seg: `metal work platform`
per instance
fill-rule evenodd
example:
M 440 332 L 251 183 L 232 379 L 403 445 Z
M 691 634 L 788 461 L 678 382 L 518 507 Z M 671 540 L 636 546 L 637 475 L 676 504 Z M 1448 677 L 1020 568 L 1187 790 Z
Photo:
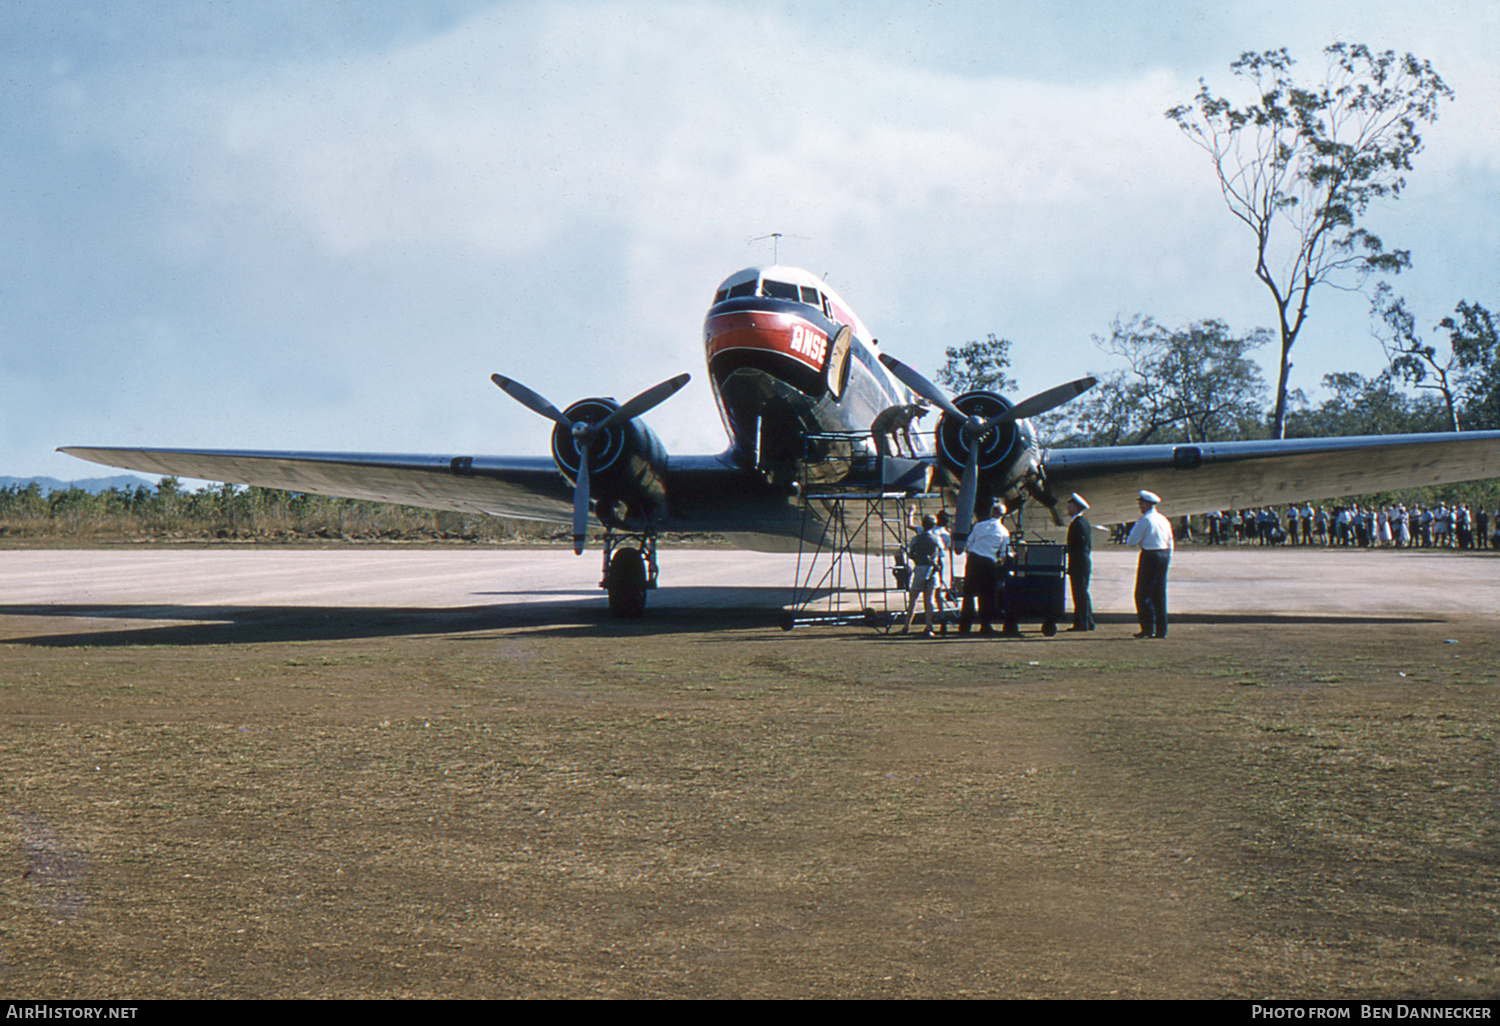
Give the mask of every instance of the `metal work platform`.
M 801 520 L 798 560 L 790 605 L 781 618 L 783 630 L 802 625 L 859 625 L 887 631 L 905 612 L 905 593 L 894 580 L 894 555 L 904 550 L 912 516 L 926 500 L 940 503 L 940 497 L 927 491 L 929 463 L 869 452 L 869 433 L 826 433 L 806 435 L 804 456 L 797 464 Z

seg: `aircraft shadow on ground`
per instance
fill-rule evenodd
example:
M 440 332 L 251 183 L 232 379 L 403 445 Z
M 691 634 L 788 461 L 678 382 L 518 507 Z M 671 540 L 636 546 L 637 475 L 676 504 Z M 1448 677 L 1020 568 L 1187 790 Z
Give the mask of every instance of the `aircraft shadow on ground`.
M 663 588 L 643 619 L 625 620 L 611 618 L 604 599 L 579 595 L 522 603 L 479 604 L 460 607 L 389 607 L 98 605 L 58 604 L 0 606 L 0 617 L 57 619 L 70 618 L 113 621 L 73 631 L 7 638 L 2 643 L 53 647 L 188 646 L 343 640 L 428 635 L 457 635 L 488 631 L 522 629 L 583 637 L 697 634 L 776 627 L 782 623 L 785 588 Z M 1173 625 L 1362 625 L 1443 622 L 1436 616 L 1366 616 L 1342 614 L 1186 613 L 1172 616 Z M 1134 626 L 1133 615 L 1108 612 L 1095 617 L 1102 626 Z M 868 625 L 850 624 L 849 639 L 871 635 Z M 118 621 L 157 622 L 156 626 L 120 627 Z M 1022 624 L 1026 638 L 1036 635 L 1035 624 Z M 1115 637 L 1113 630 L 1096 637 Z
M 523 628 L 597 636 L 650 636 L 770 627 L 778 624 L 785 588 L 661 588 L 642 619 L 622 620 L 611 617 L 604 597 L 579 593 L 542 600 L 447 607 L 231 606 L 80 604 L 0 605 L 0 617 L 57 619 L 72 618 L 113 621 L 72 631 L 6 638 L 0 643 L 60 647 L 178 645 L 184 646 L 339 640 L 466 633 Z M 120 626 L 117 621 L 156 622 L 156 626 Z

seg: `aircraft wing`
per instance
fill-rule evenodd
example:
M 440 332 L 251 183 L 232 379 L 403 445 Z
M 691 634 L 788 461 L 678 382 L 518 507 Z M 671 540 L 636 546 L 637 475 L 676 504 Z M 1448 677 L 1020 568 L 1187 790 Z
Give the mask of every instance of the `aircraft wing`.
M 298 492 L 564 524 L 571 524 L 573 492 L 550 457 L 512 457 L 91 447 L 63 447 L 59 451 L 101 464 L 149 473 L 261 486 Z M 738 466 L 728 455 L 671 457 L 666 470 L 672 509 L 659 525 L 666 530 L 725 532 L 741 545 L 773 551 L 795 550 L 801 520 L 785 494 Z
M 1346 437 L 1049 450 L 1042 463 L 1049 489 L 1059 497 L 1075 490 L 1091 504 L 1090 516 L 1097 524 L 1131 521 L 1138 517 L 1137 491 L 1146 488 L 1162 496 L 1162 511 L 1171 517 L 1220 509 L 1283 505 L 1331 497 L 1500 477 L 1500 430 L 1456 433 Z
M 1100 524 L 1136 519 L 1136 492 L 1144 487 L 1160 494 L 1168 516 L 1294 502 L 1500 476 L 1500 431 L 1049 450 L 1042 459 L 1048 488 L 1059 497 L 1076 490 L 1091 504 L 1091 517 Z M 564 524 L 571 522 L 572 490 L 549 457 L 519 457 L 65 447 L 59 451 L 97 463 L 149 473 L 240 483 L 293 491 Z M 785 496 L 723 455 L 672 457 L 667 470 L 673 509 L 662 525 L 665 529 L 722 532 L 747 548 L 794 551 L 799 527 L 796 507 Z
M 433 509 L 563 523 L 571 522 L 572 490 L 549 457 L 505 457 L 256 451 L 63 447 L 59 451 L 96 463 L 154 474 L 247 484 L 298 492 L 409 505 Z

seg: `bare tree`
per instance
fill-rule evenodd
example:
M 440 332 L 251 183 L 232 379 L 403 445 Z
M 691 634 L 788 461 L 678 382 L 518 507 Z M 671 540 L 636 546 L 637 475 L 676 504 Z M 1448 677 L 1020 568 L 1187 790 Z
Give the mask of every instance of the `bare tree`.
M 1450 431 L 1460 431 L 1457 400 L 1454 389 L 1456 379 L 1463 369 L 1458 353 L 1450 350 L 1445 360 L 1440 358 L 1436 347 L 1425 342 L 1416 332 L 1414 316 L 1406 309 L 1404 298 L 1394 296 L 1389 286 L 1383 282 L 1377 286 L 1372 302 L 1372 314 L 1379 322 L 1374 331 L 1387 356 L 1392 373 L 1411 386 L 1437 392 L 1442 399 Z
M 1455 306 L 1454 316 L 1445 317 L 1437 326 L 1449 332 L 1450 347 L 1463 371 L 1461 383 L 1464 415 L 1470 429 L 1488 429 L 1500 427 L 1500 326 L 1495 315 L 1478 303 L 1462 301 Z
M 1242 107 L 1212 93 L 1204 81 L 1193 101 L 1165 112 L 1191 140 L 1210 155 L 1230 212 L 1250 229 L 1256 241 L 1255 275 L 1272 294 L 1279 317 L 1280 364 L 1272 429 L 1274 438 L 1284 437 L 1291 350 L 1305 322 L 1311 293 L 1317 285 L 1358 286 L 1370 272 L 1396 273 L 1411 263 L 1408 251 L 1386 251 L 1380 239 L 1358 224 L 1372 200 L 1399 197 L 1413 157 L 1422 147 L 1418 126 L 1436 120 L 1439 100 L 1452 98 L 1452 92 L 1427 61 L 1389 51 L 1374 53 L 1365 45 L 1336 43 L 1325 50 L 1329 66 L 1322 82 L 1302 86 L 1292 78 L 1292 60 L 1285 49 L 1243 54 L 1230 70 L 1251 83 L 1256 98 Z
M 1449 334 L 1446 350 L 1426 341 L 1416 329 L 1414 316 L 1407 310 L 1404 299 L 1395 296 L 1385 283 L 1380 283 L 1372 301 L 1372 316 L 1378 319 L 1373 331 L 1386 353 L 1392 374 L 1414 388 L 1432 390 L 1442 398 L 1448 429 L 1458 432 L 1462 421 L 1472 427 L 1490 427 L 1500 404 L 1497 389 L 1500 385 L 1500 336 L 1494 315 L 1480 304 L 1461 301 L 1450 316 L 1445 317 L 1435 326 Z

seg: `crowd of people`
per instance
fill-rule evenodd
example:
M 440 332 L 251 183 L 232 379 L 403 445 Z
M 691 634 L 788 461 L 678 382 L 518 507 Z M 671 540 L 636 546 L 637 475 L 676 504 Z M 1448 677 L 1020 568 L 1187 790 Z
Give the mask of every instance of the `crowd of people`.
M 1204 541 L 1210 545 L 1243 544 L 1379 548 L 1500 549 L 1500 510 L 1443 501 L 1431 506 L 1395 504 L 1377 508 L 1355 504 L 1327 507 L 1303 503 L 1285 507 L 1222 511 L 1204 515 Z M 994 633 L 992 621 L 1003 618 L 1006 634 L 1016 634 L 1014 596 L 1000 609 L 997 597 L 1001 566 L 1010 552 L 1010 535 L 1002 521 L 1007 507 L 997 501 L 969 532 L 958 622 L 959 633 L 967 633 L 977 618 L 982 634 Z M 1137 493 L 1141 517 L 1131 525 L 1117 525 L 1112 540 L 1141 549 L 1134 595 L 1140 629 L 1135 638 L 1165 638 L 1168 625 L 1166 583 L 1176 532 L 1168 520 L 1155 509 L 1162 499 L 1147 489 Z M 919 597 L 924 605 L 925 636 L 934 637 L 934 623 L 946 635 L 949 616 L 945 607 L 957 599 L 948 586 L 953 579 L 953 544 L 945 513 L 926 517 L 903 555 L 911 560 L 902 583 L 908 593 L 903 634 L 912 628 Z M 1087 501 L 1075 492 L 1068 499 L 1067 575 L 1073 600 L 1073 632 L 1095 629 L 1088 593 L 1092 548 Z M 1043 629 L 1050 634 L 1056 625 L 1051 612 Z M 1180 537 L 1190 536 L 1188 520 L 1183 517 Z
M 1460 502 L 1440 502 L 1434 506 L 1396 504 L 1377 508 L 1357 505 L 1326 507 L 1305 503 L 1280 509 L 1269 507 L 1241 510 L 1227 510 L 1204 515 L 1204 542 L 1210 545 L 1246 544 L 1307 546 L 1482 549 L 1500 546 L 1491 529 L 1500 528 L 1500 508 L 1492 512 Z

